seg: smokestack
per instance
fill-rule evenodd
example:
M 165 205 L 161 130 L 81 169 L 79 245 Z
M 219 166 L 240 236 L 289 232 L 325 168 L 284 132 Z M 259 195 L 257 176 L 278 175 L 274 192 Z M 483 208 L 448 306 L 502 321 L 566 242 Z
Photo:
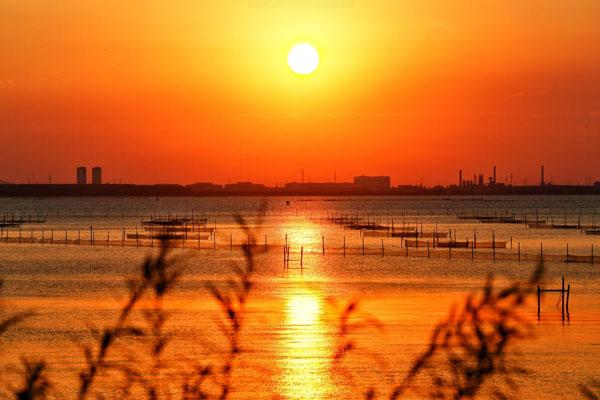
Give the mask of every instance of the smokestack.
M 459 170 L 459 187 L 462 187 L 463 185 L 463 174 L 462 170 Z
M 496 167 L 494 164 L 493 169 L 493 185 L 496 185 L 497 181 L 496 180 Z
M 544 171 L 544 167 L 542 164 L 541 169 L 541 179 L 540 183 L 541 187 L 544 187 L 545 185 Z

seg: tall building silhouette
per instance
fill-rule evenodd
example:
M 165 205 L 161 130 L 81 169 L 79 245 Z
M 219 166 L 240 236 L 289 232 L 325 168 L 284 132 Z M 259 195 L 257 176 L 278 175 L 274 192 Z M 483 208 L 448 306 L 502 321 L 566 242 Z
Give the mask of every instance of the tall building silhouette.
M 541 169 L 540 186 L 543 187 L 545 186 L 544 168 L 544 167 L 542 164 Z
M 92 168 L 92 184 L 97 185 L 103 184 L 102 183 L 102 171 L 101 167 L 96 167 Z
M 77 170 L 77 184 L 79 185 L 83 185 L 87 184 L 87 171 L 86 167 L 78 167 Z

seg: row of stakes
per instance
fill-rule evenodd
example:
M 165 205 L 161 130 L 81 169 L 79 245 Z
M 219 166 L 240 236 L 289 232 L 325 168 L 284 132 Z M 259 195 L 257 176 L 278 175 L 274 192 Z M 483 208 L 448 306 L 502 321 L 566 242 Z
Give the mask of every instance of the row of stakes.
M 289 265 L 291 249 L 287 234 L 286 233 L 284 248 L 284 265 Z M 586 258 L 589 256 L 577 256 L 570 254 L 569 247 L 567 243 L 565 262 L 585 262 L 576 260 L 582 257 Z M 23 237 L 21 229 L 19 229 L 18 241 L 28 240 L 30 243 L 34 243 L 34 230 L 31 228 L 29 238 Z M 95 245 L 96 244 L 94 227 L 90 227 L 89 232 L 89 245 Z M 595 259 L 593 243 L 590 247 L 589 263 L 594 264 Z M 78 230 L 75 244 L 79 245 L 83 243 L 81 236 L 81 230 Z M 211 232 L 213 249 L 217 249 L 216 234 Z M 346 236 L 343 237 L 342 253 L 345 257 L 347 248 L 346 243 Z M 517 244 L 517 253 L 518 261 L 521 261 L 521 246 L 519 241 Z M 123 229 L 121 235 L 121 246 L 125 245 L 126 230 Z M 384 239 L 381 240 L 380 255 L 385 256 L 385 250 Z M 543 260 L 544 254 L 543 243 L 540 243 L 539 259 Z M 300 247 L 300 260 L 301 267 L 303 267 L 304 247 Z M 427 241 L 426 248 L 427 257 L 431 256 L 431 249 L 430 241 Z M 54 230 L 51 228 L 50 233 L 49 243 L 54 245 Z M 365 240 L 363 236 L 361 250 L 362 255 L 366 255 Z M 41 244 L 45 244 L 45 230 L 41 229 Z M 264 252 L 268 251 L 267 234 L 264 237 Z M 469 246 L 471 249 L 471 259 L 475 259 L 475 250 L 476 246 Z M 110 246 L 111 242 L 110 237 L 110 231 L 106 231 L 107 233 L 106 245 Z M 230 233 L 229 247 L 233 251 L 233 235 Z M 325 254 L 325 237 L 322 235 L 322 254 Z M 65 230 L 63 243 L 68 244 L 68 231 Z M 492 258 L 496 260 L 496 249 L 494 245 L 492 248 Z M 140 247 L 140 240 L 136 230 L 136 247 Z M 452 259 L 452 246 L 448 246 L 448 257 Z M 150 247 L 154 247 L 154 237 L 150 234 Z M 409 247 L 405 245 L 405 255 L 409 257 Z M 9 230 L 5 230 L 5 241 L 8 242 L 8 234 Z M 199 235 L 197 237 L 198 248 L 200 248 L 200 243 L 201 239 Z M 419 249 L 418 242 L 415 248 Z M 511 249 L 512 247 L 512 237 L 511 239 Z M 183 241 L 187 240 L 184 237 Z

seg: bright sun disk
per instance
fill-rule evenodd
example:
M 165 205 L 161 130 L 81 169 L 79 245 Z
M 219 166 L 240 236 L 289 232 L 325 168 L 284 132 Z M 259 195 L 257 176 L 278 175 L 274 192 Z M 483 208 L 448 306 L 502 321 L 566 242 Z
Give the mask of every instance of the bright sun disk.
M 288 55 L 288 64 L 295 73 L 302 75 L 307 75 L 315 71 L 319 64 L 319 53 L 313 45 L 306 43 L 300 43 L 292 47 Z

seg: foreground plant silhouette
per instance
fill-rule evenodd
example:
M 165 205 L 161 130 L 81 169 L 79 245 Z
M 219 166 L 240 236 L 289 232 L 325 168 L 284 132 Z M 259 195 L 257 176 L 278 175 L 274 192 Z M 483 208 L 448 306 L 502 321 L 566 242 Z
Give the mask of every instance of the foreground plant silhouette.
M 47 368 L 45 362 L 41 361 L 30 361 L 23 357 L 22 362 L 23 371 L 22 372 L 22 383 L 18 387 L 11 390 L 17 400 L 45 399 L 48 391 L 51 385 L 46 375 Z M 7 331 L 33 315 L 31 312 L 23 312 L 15 313 L 4 317 L 4 308 L 2 302 L 0 302 L 0 340 Z M 0 294 L 3 287 L 3 280 L 0 280 Z
M 533 293 L 543 274 L 543 265 L 538 265 L 528 282 L 517 282 L 504 289 L 494 288 L 493 278 L 489 277 L 481 293 L 477 295 L 469 295 L 461 305 L 452 307 L 447 318 L 440 322 L 434 327 L 427 349 L 416 359 L 401 383 L 384 396 L 392 400 L 399 399 L 410 391 L 434 399 L 465 399 L 474 398 L 481 394 L 488 383 L 490 387 L 486 395 L 502 399 L 509 398 L 518 388 L 514 376 L 526 374 L 526 370 L 510 360 L 510 351 L 513 344 L 522 339 L 531 337 L 530 326 L 520 315 L 526 301 Z M 380 393 L 376 388 L 369 388 L 365 395 L 365 399 L 376 399 Z M 352 304 L 342 316 L 342 323 L 347 325 L 348 314 L 356 307 Z M 352 350 L 352 345 L 344 350 Z
M 167 316 L 163 308 L 164 297 L 175 287 L 182 272 L 176 268 L 177 264 L 169 255 L 170 251 L 169 238 L 163 237 L 158 255 L 147 257 L 138 276 L 128 282 L 129 296 L 114 325 L 104 329 L 96 334 L 97 340 L 95 345 L 84 346 L 86 365 L 79 375 L 80 382 L 78 400 L 84 400 L 90 394 L 90 390 L 100 371 L 110 366 L 107 362 L 109 350 L 114 346 L 117 339 L 124 337 L 149 339 L 150 349 L 150 366 L 144 370 L 139 368 L 138 362 L 131 362 L 116 368 L 123 372 L 126 378 L 122 390 L 122 396 L 130 396 L 136 384 L 142 387 L 147 399 L 152 400 L 169 397 L 167 393 L 169 388 L 165 388 L 160 385 L 161 372 L 164 367 L 161 357 L 169 341 L 169 335 L 165 330 Z M 188 371 L 182 372 L 181 397 L 186 400 L 215 398 L 224 400 L 229 397 L 231 390 L 231 375 L 237 359 L 241 351 L 240 342 L 245 306 L 253 285 L 255 233 L 243 218 L 239 216 L 235 218 L 247 238 L 242 248 L 245 259 L 245 267 L 234 268 L 235 278 L 227 280 L 227 289 L 221 289 L 209 282 L 205 286 L 222 309 L 222 318 L 218 325 L 225 337 L 228 345 L 228 350 L 222 365 L 218 367 L 197 363 Z M 135 326 L 129 323 L 130 317 L 136 306 L 143 300 L 149 300 L 151 305 L 149 309 L 142 311 L 146 327 Z M 259 218 L 259 227 L 263 218 Z

